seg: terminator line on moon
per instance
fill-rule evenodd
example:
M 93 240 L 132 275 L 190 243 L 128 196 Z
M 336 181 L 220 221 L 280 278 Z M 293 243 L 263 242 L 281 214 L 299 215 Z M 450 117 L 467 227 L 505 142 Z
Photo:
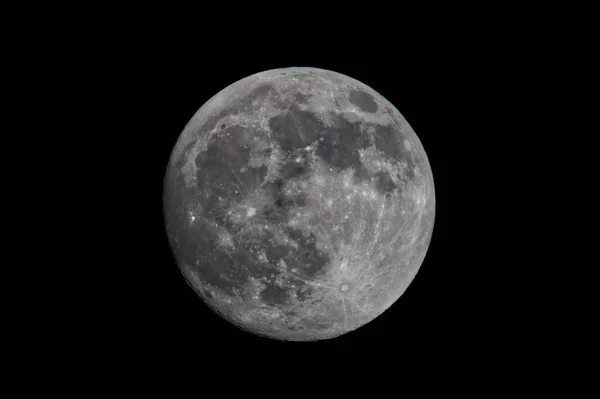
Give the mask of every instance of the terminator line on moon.
M 211 308 L 239 327 L 256 334 L 282 340 L 305 341 L 333 338 L 354 330 L 371 321 L 386 310 L 403 294 L 422 264 L 430 243 L 434 223 L 435 199 L 432 172 L 422 144 L 410 126 L 396 108 L 374 90 L 353 78 L 327 70 L 304 67 L 294 67 L 264 71 L 239 80 L 221 91 L 202 106 L 185 127 L 172 152 L 164 182 L 164 216 L 171 248 L 188 282 Z

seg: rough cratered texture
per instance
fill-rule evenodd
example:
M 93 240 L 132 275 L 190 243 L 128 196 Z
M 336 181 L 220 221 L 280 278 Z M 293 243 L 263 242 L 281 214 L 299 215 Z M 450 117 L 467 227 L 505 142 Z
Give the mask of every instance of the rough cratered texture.
M 287 68 L 259 73 L 232 84 L 207 102 L 188 123 L 174 148 L 165 178 L 164 199 L 165 219 L 172 248 L 181 268 L 189 282 L 212 308 L 237 325 L 255 333 L 286 340 L 313 340 L 331 338 L 355 329 L 377 317 L 402 295 L 421 265 L 430 242 L 435 212 L 433 179 L 426 155 L 418 138 L 398 111 L 378 93 L 354 79 L 329 71 L 312 68 Z

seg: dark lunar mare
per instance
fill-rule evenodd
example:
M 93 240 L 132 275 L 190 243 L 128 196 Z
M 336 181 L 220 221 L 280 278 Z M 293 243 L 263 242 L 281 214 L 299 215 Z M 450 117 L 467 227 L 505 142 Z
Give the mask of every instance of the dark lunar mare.
M 354 170 L 355 183 L 374 180 L 377 189 L 381 194 L 392 193 L 397 187 L 387 172 L 369 173 L 360 161 L 359 150 L 374 144 L 376 149 L 392 160 L 400 160 L 406 162 L 405 176 L 409 179 L 414 178 L 414 169 L 420 160 L 415 160 L 413 152 L 405 149 L 403 143 L 404 137 L 399 127 L 395 125 L 388 126 L 365 122 L 350 122 L 341 115 L 337 114 L 330 115 L 334 121 L 331 126 L 324 126 L 312 113 L 299 110 L 296 106 L 291 106 L 285 113 L 271 118 L 269 123 L 273 133 L 272 137 L 277 140 L 281 147 L 288 152 L 297 151 L 318 140 L 317 155 L 336 172 L 350 168 Z M 363 98 L 357 95 L 355 101 L 371 110 L 364 102 L 366 98 L 372 98 L 363 92 L 358 92 L 364 94 Z M 365 131 L 370 126 L 374 132 L 371 138 Z M 288 163 L 285 167 L 297 167 Z
M 374 99 L 370 94 L 365 92 L 361 90 L 352 90 L 349 95 L 349 101 L 365 112 L 371 113 L 375 113 L 378 108 L 377 104 Z
M 293 281 L 298 290 L 304 293 L 308 292 L 303 286 L 306 280 L 315 279 L 324 269 L 331 259 L 316 248 L 314 234 L 307 235 L 286 225 L 289 207 L 303 206 L 305 194 L 285 195 L 282 189 L 286 181 L 304 176 L 310 169 L 306 157 L 295 151 L 293 159 L 302 158 L 301 163 L 290 160 L 283 165 L 280 178 L 259 188 L 256 183 L 262 183 L 266 175 L 266 167 L 249 168 L 247 173 L 240 175 L 237 171 L 247 166 L 252 148 L 245 144 L 253 134 L 249 131 L 226 128 L 230 136 L 215 136 L 210 142 L 206 151 L 199 154 L 194 161 L 198 169 L 195 186 L 191 190 L 186 188 L 181 176 L 171 176 L 176 183 L 168 182 L 167 192 L 172 196 L 165 198 L 166 210 L 179 210 L 170 216 L 168 229 L 171 236 L 176 238 L 174 245 L 179 261 L 189 266 L 202 281 L 220 289 L 231 296 L 252 277 L 256 279 L 267 278 L 266 287 L 261 293 L 261 300 L 270 305 L 284 304 L 290 296 L 288 289 L 276 285 L 274 281 L 281 273 L 276 264 L 282 260 L 291 268 L 295 268 L 301 278 Z M 252 220 L 241 227 L 233 223 L 223 213 L 249 194 L 248 190 L 262 190 L 264 195 L 272 199 L 254 219 L 266 221 L 280 229 L 298 244 L 298 248 L 277 244 L 271 232 L 258 229 Z M 189 209 L 191 204 L 199 204 L 203 211 L 192 224 L 184 209 Z M 219 243 L 219 233 L 226 229 L 232 236 L 233 251 Z M 258 259 L 258 255 L 261 251 L 267 256 L 268 265 Z M 292 282 L 288 276 L 284 276 L 284 281 Z

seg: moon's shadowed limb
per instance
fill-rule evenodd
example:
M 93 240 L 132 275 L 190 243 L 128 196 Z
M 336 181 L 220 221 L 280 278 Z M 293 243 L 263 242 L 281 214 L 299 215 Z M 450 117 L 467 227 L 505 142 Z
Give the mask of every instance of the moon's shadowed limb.
M 229 86 L 207 102 L 188 123 L 174 148 L 165 178 L 164 197 L 165 220 L 172 249 L 186 278 L 211 307 L 238 326 L 255 333 L 286 340 L 311 340 L 331 338 L 355 329 L 375 318 L 400 297 L 420 267 L 428 248 L 434 223 L 435 203 L 433 180 L 427 157 L 418 138 L 399 112 L 378 93 L 356 80 L 334 72 L 312 68 L 285 68 L 252 75 Z

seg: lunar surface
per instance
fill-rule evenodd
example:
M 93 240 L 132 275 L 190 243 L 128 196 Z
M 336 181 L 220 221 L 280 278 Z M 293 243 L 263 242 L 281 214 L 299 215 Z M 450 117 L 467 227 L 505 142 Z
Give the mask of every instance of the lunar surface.
M 261 72 L 236 82 L 221 91 L 202 106 L 185 127 L 173 149 L 164 182 L 164 216 L 170 244 L 179 266 L 188 282 L 211 308 L 239 327 L 256 334 L 282 340 L 301 341 L 329 339 L 359 328 L 383 313 L 404 293 L 422 264 L 430 243 L 434 223 L 435 201 L 433 176 L 424 148 L 413 130 L 397 109 L 373 89 L 350 77 L 323 69 L 294 67 Z

